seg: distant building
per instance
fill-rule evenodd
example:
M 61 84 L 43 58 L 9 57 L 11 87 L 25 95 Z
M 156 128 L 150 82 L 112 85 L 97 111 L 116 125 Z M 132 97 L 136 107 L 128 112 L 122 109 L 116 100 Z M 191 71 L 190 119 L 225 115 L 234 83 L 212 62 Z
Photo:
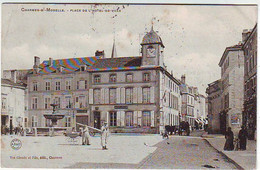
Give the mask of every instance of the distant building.
M 179 88 L 180 82 L 170 73 L 166 69 L 164 63 L 164 46 L 162 40 L 153 29 L 144 36 L 141 46 L 142 55 L 131 57 L 117 57 L 114 44 L 111 58 L 104 58 L 104 51 L 99 51 L 92 57 L 73 58 L 56 60 L 50 59 L 41 63 L 39 58 L 35 57 L 33 70 L 28 77 L 29 123 L 30 127 L 46 127 L 50 126 L 50 122 L 45 119 L 43 115 L 52 112 L 50 105 L 52 103 L 58 104 L 58 111 L 65 114 L 65 118 L 58 121 L 58 126 L 72 127 L 77 122 L 100 128 L 103 122 L 108 122 L 111 132 L 137 132 L 158 133 L 164 130 L 165 125 L 179 125 L 179 115 L 181 103 L 180 89 Z
M 12 129 L 19 126 L 26 126 L 27 120 L 25 117 L 25 96 L 26 86 L 20 83 L 17 83 L 11 80 L 2 78 L 1 81 L 1 101 L 2 105 L 1 110 L 1 123 L 2 127 L 6 126 L 11 129 L 12 127 Z
M 200 122 L 205 125 L 207 116 L 206 111 L 206 103 L 205 96 L 199 94 L 198 89 L 197 87 L 194 87 L 187 85 L 185 75 L 182 75 L 181 80 L 180 91 L 181 89 L 181 96 L 182 100 L 181 111 L 182 120 L 184 121 L 188 121 L 190 125 L 195 126 L 195 122 Z
M 222 116 L 221 115 L 222 107 L 221 98 L 222 92 L 221 88 L 222 84 L 220 79 L 209 84 L 206 90 L 208 103 L 208 133 L 214 134 L 218 133 L 222 133 L 224 134 L 226 129 L 225 126 L 220 126 L 220 118 L 226 117 Z M 222 122 L 224 121 L 226 120 L 222 120 Z
M 242 34 L 243 39 L 244 61 L 244 104 L 243 121 L 243 125 L 247 126 L 248 130 L 248 138 L 252 140 L 255 138 L 256 122 L 257 117 L 256 114 L 256 103 L 257 93 L 256 95 L 257 89 L 257 23 L 253 29 L 254 30 L 244 30 Z
M 234 132 L 238 132 L 242 124 L 242 117 L 244 93 L 244 54 L 242 49 L 242 45 L 234 45 L 236 46 L 227 47 L 225 50 L 219 63 L 219 65 L 221 68 L 222 96 L 221 94 L 222 105 L 221 118 L 220 126 L 223 127 L 223 132 L 227 127 L 231 127 Z

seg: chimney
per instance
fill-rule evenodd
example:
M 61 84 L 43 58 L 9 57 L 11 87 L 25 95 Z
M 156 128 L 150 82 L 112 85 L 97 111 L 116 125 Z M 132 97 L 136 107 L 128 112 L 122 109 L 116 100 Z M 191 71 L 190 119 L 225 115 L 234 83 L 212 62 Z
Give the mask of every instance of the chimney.
M 49 63 L 48 64 L 50 68 L 53 64 L 53 59 L 51 58 L 49 58 Z
M 98 57 L 105 58 L 104 50 L 102 51 L 97 50 L 95 53 L 95 56 Z
M 15 84 L 17 81 L 17 71 L 15 70 L 11 70 L 11 79 Z
M 39 67 L 40 63 L 40 58 L 38 56 L 34 56 L 34 67 Z
M 197 94 L 198 94 L 198 87 L 194 87 L 194 93 Z
M 185 84 L 185 75 L 182 75 L 181 78 L 181 83 L 184 84 Z
M 242 43 L 244 43 L 247 39 L 249 35 L 251 32 L 250 30 L 246 29 L 244 29 L 242 35 Z
M 36 72 L 36 75 L 39 71 L 40 59 L 38 56 L 34 56 L 34 64 L 33 69 L 35 74 Z
M 171 76 L 173 76 L 173 71 L 171 69 Z

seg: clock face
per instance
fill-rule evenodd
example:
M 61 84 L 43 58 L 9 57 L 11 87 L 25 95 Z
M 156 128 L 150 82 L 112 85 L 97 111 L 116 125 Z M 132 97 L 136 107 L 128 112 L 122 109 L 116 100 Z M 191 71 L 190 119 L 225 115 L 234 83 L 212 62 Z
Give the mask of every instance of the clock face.
M 147 50 L 147 57 L 155 57 L 156 56 L 156 52 L 155 48 L 151 47 L 148 47 Z

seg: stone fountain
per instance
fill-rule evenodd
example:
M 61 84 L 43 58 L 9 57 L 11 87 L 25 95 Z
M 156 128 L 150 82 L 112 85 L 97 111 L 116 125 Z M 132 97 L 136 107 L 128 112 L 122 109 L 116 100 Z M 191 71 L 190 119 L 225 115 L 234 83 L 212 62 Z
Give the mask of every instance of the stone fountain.
M 50 136 L 54 136 L 54 128 L 57 124 L 57 121 L 64 118 L 65 114 L 57 113 L 56 112 L 56 107 L 59 105 L 55 104 L 51 104 L 49 105 L 53 107 L 53 112 L 50 114 L 44 114 L 44 117 L 49 120 L 51 120 L 51 125 L 49 131 Z

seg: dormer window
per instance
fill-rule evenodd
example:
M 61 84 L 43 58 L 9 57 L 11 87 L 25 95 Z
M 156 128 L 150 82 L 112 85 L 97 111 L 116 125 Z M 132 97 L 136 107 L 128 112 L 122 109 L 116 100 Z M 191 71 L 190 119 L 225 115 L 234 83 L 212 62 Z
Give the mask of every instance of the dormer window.
M 117 77 L 116 74 L 111 74 L 110 77 L 109 81 L 112 83 L 115 83 L 117 81 Z
M 85 65 L 81 65 L 83 66 L 80 66 L 80 71 L 85 71 L 86 70 L 86 66 Z
M 144 73 L 143 76 L 143 81 L 145 82 L 149 82 L 150 80 L 150 73 Z

